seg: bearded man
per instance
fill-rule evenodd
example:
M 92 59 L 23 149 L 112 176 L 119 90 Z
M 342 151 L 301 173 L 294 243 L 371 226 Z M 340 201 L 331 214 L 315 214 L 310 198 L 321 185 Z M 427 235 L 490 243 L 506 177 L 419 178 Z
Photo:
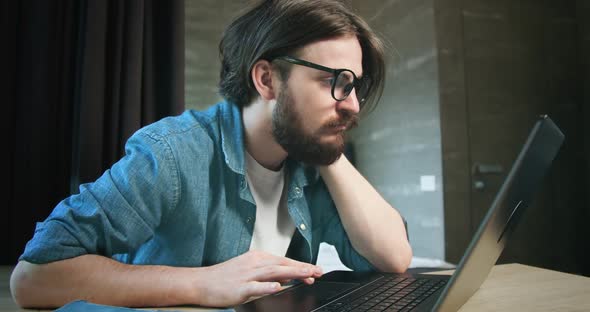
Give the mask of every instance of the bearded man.
M 412 255 L 402 217 L 380 195 L 343 155 L 346 131 L 357 124 L 359 114 L 373 107 L 382 93 L 385 71 L 382 43 L 367 24 L 340 1 L 314 0 L 267 0 L 259 3 L 231 23 L 225 31 L 219 47 L 221 56 L 220 93 L 225 100 L 202 112 L 188 110 L 181 115 L 162 119 L 137 131 L 126 143 L 126 155 L 94 182 L 81 185 L 79 193 L 63 199 L 44 222 L 38 224 L 33 238 L 29 241 L 11 278 L 11 289 L 16 302 L 24 307 L 59 307 L 75 299 L 120 306 L 164 306 L 188 304 L 221 307 L 242 303 L 252 297 L 275 293 L 288 280 L 300 280 L 309 284 L 323 274 L 316 264 L 320 242 L 334 245 L 343 263 L 353 270 L 403 272 L 409 266 Z

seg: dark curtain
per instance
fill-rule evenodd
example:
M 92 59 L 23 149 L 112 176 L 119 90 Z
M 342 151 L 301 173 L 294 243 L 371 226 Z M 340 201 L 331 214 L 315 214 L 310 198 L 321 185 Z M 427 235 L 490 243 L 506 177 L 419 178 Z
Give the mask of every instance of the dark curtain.
M 0 256 L 0 264 L 15 264 L 27 241 L 32 237 L 35 223 L 44 220 L 57 203 L 70 194 L 76 192 L 80 183 L 93 181 L 124 154 L 124 145 L 129 136 L 139 128 L 167 116 L 180 114 L 184 109 L 184 0 L 164 1 L 134 0 L 39 1 L 3 1 L 0 5 L 0 33 L 3 39 L 0 77 L 3 108 L 2 120 L 5 134 L 2 173 L 3 178 L 2 197 L 7 204 L 3 209 L 0 225 L 2 241 Z

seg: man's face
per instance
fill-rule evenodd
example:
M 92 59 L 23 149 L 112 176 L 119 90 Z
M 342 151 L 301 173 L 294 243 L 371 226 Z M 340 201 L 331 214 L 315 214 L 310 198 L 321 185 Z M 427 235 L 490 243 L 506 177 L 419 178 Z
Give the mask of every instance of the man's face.
M 292 64 L 288 82 L 282 82 L 272 116 L 272 130 L 274 138 L 293 159 L 312 165 L 329 165 L 338 159 L 344 151 L 345 141 L 345 131 L 355 126 L 358 120 L 359 104 L 354 90 L 344 101 L 336 101 L 331 94 L 331 74 L 315 69 Z M 321 41 L 305 46 L 298 57 L 304 60 L 336 69 L 343 68 L 352 69 L 357 76 L 362 76 L 362 51 L 357 39 L 353 37 L 340 37 L 340 38 Z

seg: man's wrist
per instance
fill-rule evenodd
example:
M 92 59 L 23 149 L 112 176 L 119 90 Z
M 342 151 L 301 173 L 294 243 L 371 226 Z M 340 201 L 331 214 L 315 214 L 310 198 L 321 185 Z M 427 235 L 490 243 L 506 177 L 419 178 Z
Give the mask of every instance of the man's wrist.
M 348 161 L 345 155 L 343 153 L 336 161 L 329 165 L 317 166 L 318 171 L 319 169 L 320 175 L 324 178 L 328 177 L 327 176 L 327 175 L 341 167 Z
M 189 304 L 206 305 L 206 284 L 207 284 L 202 276 L 204 272 L 208 268 L 202 267 L 198 267 L 196 268 L 182 268 L 179 273 L 175 278 L 182 282 L 180 284 L 180 294 L 182 294 L 179 299 L 182 303 L 180 304 Z

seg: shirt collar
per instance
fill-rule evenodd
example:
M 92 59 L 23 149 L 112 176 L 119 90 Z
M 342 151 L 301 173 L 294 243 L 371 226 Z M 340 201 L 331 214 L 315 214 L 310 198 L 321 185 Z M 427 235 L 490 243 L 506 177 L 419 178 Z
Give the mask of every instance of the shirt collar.
M 225 101 L 220 104 L 220 116 L 222 149 L 227 166 L 233 171 L 245 176 L 244 135 L 242 118 L 240 108 L 236 105 L 229 102 Z
M 315 167 L 306 165 L 288 158 L 287 161 L 287 167 L 290 174 L 291 184 L 298 187 L 302 188 L 308 185 L 314 184 L 320 178 L 319 171 Z

